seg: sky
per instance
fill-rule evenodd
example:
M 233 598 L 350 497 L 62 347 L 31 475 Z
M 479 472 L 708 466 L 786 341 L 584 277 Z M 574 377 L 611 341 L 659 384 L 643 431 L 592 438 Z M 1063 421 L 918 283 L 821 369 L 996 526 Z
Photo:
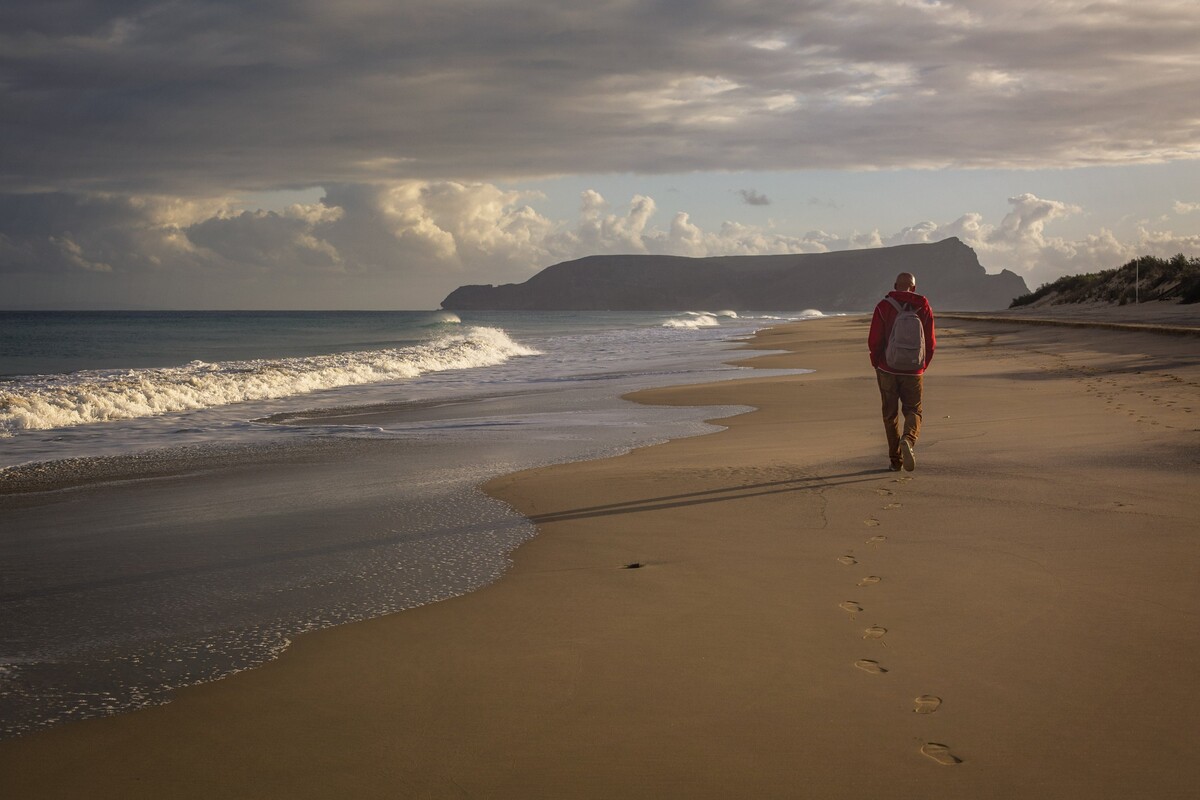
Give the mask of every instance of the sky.
M 1033 288 L 1058 276 L 1116 267 L 1138 255 L 1200 255 L 1200 19 L 1194 0 L 580 0 L 20 0 L 0 5 L 0 308 L 434 308 L 459 284 L 520 282 L 553 263 L 597 253 L 656 253 L 696 256 L 817 252 L 959 238 L 975 249 L 986 271 L 1015 270 Z

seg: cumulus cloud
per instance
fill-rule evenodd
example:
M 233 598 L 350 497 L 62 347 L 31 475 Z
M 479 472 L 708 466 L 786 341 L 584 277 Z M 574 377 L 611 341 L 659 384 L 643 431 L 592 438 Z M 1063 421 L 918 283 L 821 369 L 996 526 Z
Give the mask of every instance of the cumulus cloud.
M 328 187 L 320 203 L 293 205 L 281 211 L 238 210 L 234 198 L 221 197 L 187 203 L 163 197 L 65 194 L 0 195 L 0 274 L 6 274 L 10 303 L 128 305 L 180 307 L 429 307 L 467 276 L 524 280 L 534 265 L 545 265 L 547 238 L 555 225 L 522 203 L 524 195 L 487 184 L 411 181 L 385 185 L 337 185 Z M 107 280 L 98 281 L 98 272 L 109 273 Z
M 551 263 L 595 254 L 639 253 L 693 256 L 811 253 L 938 241 L 954 235 L 976 250 L 988 270 L 1014 269 L 1033 286 L 1064 274 L 1110 268 L 1139 255 L 1200 254 L 1200 237 L 1142 225 L 1133 239 L 1120 240 L 1106 227 L 1076 239 L 1054 235 L 1054 223 L 1082 213 L 1078 206 L 1028 193 L 1009 197 L 1009 212 L 995 221 L 971 211 L 947 222 L 919 221 L 893 232 L 812 230 L 799 236 L 766 226 L 727 221 L 712 229 L 699 226 L 683 210 L 660 222 L 654 199 L 640 194 L 618 207 L 593 190 L 583 191 L 575 217 L 553 219 L 530 206 L 535 197 L 488 183 L 413 180 L 382 184 L 329 185 L 320 201 L 276 210 L 240 210 L 236 198 L 216 197 L 194 202 L 159 196 L 75 195 L 52 193 L 0 198 L 0 272 L 12 298 L 46 306 L 77 305 L 195 307 L 301 307 L 434 308 L 448 292 L 460 284 L 520 282 Z
M 341 209 L 318 206 L 293 205 L 280 213 L 269 211 L 245 211 L 236 215 L 221 215 L 206 219 L 184 229 L 187 241 L 229 264 L 251 265 L 257 268 L 274 269 L 282 268 L 297 269 L 329 267 L 341 264 L 342 260 L 337 250 L 321 237 L 320 233 L 342 217 Z
M 1174 212 L 1180 215 L 1194 213 L 1200 210 L 1200 202 L 1193 202 L 1175 201 L 1174 206 Z
M 0 107 L 5 108 L 5 146 L 0 152 L 0 190 L 213 196 L 292 185 L 334 185 L 419 179 L 473 181 L 561 174 L 831 168 L 1066 166 L 1193 158 L 1200 155 L 1194 100 L 1200 18 L 1191 4 L 1170 0 L 1118 3 L 975 0 L 971 3 L 846 0 L 837 4 L 772 0 L 751 4 L 721 0 L 689 7 L 682 15 L 675 3 L 553 4 L 524 0 L 365 3 L 175 2 L 167 0 L 103 3 L 63 0 L 0 6 Z
M 642 253 L 651 252 L 650 245 L 653 238 L 647 236 L 647 226 L 657 207 L 652 197 L 635 195 L 625 213 L 615 213 L 605 199 L 595 190 L 585 190 L 582 195 L 578 222 L 573 229 L 559 229 L 544 242 L 548 251 L 567 257 L 576 257 L 587 254 Z
M 188 264 L 195 249 L 182 231 L 187 225 L 209 218 L 227 203 L 226 199 L 192 200 L 153 196 L 130 196 L 107 193 L 80 194 L 53 192 L 27 195 L 0 195 L 0 273 L 36 271 L 45 274 L 71 273 L 79 269 L 104 272 L 114 272 L 114 267 L 152 270 L 166 263 Z
M 1118 239 L 1110 229 L 1104 227 L 1079 239 L 1056 236 L 1047 230 L 1053 222 L 1083 212 L 1079 206 L 1026 193 L 1007 199 L 1011 210 L 996 224 L 987 222 L 980 213 L 970 212 L 944 224 L 926 221 L 905 228 L 893 235 L 880 239 L 883 245 L 940 241 L 951 236 L 956 236 L 978 253 L 981 263 L 991 271 L 1007 268 L 1024 275 L 1032 288 L 1066 274 L 1092 272 L 1118 266 L 1135 257 L 1146 255 L 1168 257 L 1181 252 L 1200 253 L 1200 237 L 1139 226 L 1136 236 Z

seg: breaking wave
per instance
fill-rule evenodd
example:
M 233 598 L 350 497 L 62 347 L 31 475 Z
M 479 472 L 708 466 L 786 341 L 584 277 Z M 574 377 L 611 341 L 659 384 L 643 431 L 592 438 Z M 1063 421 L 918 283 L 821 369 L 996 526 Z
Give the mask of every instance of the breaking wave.
M 459 332 L 443 335 L 422 344 L 382 350 L 348 352 L 305 357 L 210 363 L 195 361 L 180 367 L 120 370 L 89 370 L 62 375 L 19 378 L 0 387 L 0 437 L 18 430 L 47 429 L 208 408 L 246 401 L 274 399 L 339 387 L 418 377 L 424 373 L 496 365 L 518 356 L 540 355 L 537 351 L 515 342 L 501 328 L 469 327 Z
M 669 328 L 694 329 L 716 327 L 720 325 L 716 315 L 706 312 L 687 311 L 683 317 L 669 319 L 662 323 L 662 327 Z

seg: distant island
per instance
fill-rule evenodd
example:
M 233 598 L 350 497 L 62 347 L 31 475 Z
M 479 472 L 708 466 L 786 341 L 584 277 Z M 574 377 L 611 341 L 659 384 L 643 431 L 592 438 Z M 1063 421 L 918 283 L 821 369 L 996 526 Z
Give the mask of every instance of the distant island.
M 1188 258 L 1180 254 L 1168 260 L 1147 256 L 1134 259 L 1120 267 L 1095 273 L 1071 275 L 1043 285 L 1035 291 L 1015 298 L 1010 307 L 1058 305 L 1096 302 L 1123 305 L 1137 301 L 1176 301 L 1182 305 L 1200 302 L 1200 258 Z
M 440 304 L 446 310 L 633 310 L 666 311 L 688 309 L 776 310 L 868 311 L 892 287 L 896 274 L 907 271 L 918 276 L 918 291 L 930 297 L 936 309 L 970 311 L 1002 309 L 1029 290 L 1022 277 L 1008 270 L 989 276 L 972 249 L 955 237 L 935 243 L 809 254 L 693 258 L 661 255 L 592 256 L 549 266 L 522 284 L 461 286 Z

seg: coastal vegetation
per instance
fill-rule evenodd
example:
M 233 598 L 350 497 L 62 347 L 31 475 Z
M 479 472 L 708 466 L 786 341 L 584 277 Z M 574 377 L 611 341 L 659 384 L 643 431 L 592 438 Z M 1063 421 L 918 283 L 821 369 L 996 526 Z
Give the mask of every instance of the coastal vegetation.
M 1181 253 L 1168 260 L 1147 255 L 1133 259 L 1120 267 L 1095 273 L 1064 276 L 1012 301 L 1010 308 L 1033 305 L 1053 305 L 1092 302 L 1113 303 L 1123 305 L 1137 301 L 1177 301 L 1182 304 L 1200 303 L 1200 257 L 1187 257 Z

